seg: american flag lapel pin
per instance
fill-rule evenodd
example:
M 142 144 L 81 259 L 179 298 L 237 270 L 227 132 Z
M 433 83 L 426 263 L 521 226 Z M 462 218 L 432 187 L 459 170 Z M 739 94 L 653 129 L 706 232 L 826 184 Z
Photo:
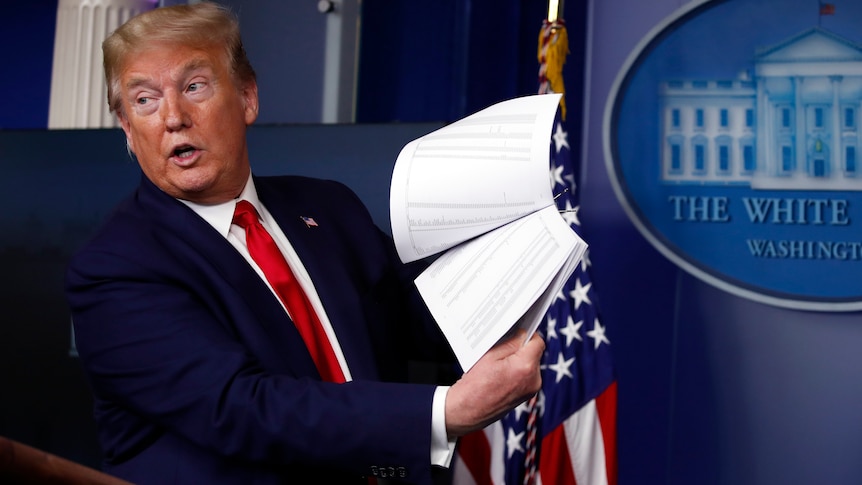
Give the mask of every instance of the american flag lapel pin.
M 311 217 L 304 216 L 300 216 L 300 219 L 305 223 L 307 227 L 318 227 L 318 225 L 316 221 Z

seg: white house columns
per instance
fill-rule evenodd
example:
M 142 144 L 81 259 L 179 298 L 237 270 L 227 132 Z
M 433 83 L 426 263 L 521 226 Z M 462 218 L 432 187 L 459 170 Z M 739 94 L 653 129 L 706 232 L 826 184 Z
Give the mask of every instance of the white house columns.
M 116 122 L 108 110 L 102 60 L 101 43 L 110 33 L 131 17 L 141 12 L 154 8 L 158 0 L 59 0 L 58 4 L 51 85 L 48 127 L 54 129 L 114 127 Z
M 830 76 L 832 91 L 832 146 L 830 152 L 830 169 L 836 174 L 841 173 L 841 162 L 843 151 L 843 135 L 844 127 L 841 118 L 843 112 L 840 99 L 840 89 L 843 76 Z

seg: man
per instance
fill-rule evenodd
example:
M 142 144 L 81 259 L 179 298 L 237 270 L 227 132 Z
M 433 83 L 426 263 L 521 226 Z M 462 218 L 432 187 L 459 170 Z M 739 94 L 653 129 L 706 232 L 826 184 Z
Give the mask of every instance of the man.
M 356 196 L 339 183 L 296 177 L 253 177 L 244 134 L 258 114 L 257 83 L 242 46 L 236 19 L 220 6 L 204 3 L 154 9 L 125 23 L 103 43 L 109 103 L 144 174 L 139 187 L 112 215 L 90 243 L 72 259 L 67 276 L 67 293 L 72 311 L 78 350 L 92 388 L 106 471 L 138 484 L 201 483 L 362 483 L 364 475 L 392 478 L 411 483 L 430 483 L 437 465 L 447 466 L 456 438 L 482 427 L 538 391 L 541 381 L 538 362 L 545 345 L 540 338 L 509 340 L 498 345 L 450 387 L 406 383 L 408 359 L 440 358 L 441 349 L 425 336 L 438 334 L 421 307 L 389 240 L 376 227 Z M 297 310 L 258 257 L 261 231 L 306 295 L 311 311 Z M 300 217 L 314 214 L 314 224 Z

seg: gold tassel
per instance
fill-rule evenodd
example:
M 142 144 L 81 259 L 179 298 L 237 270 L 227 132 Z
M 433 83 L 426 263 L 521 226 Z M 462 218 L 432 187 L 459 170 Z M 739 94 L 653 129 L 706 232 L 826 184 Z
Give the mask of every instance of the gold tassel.
M 547 87 L 540 86 L 540 92 L 550 92 L 564 94 L 560 101 L 561 107 L 561 117 L 565 120 L 566 111 L 565 100 L 565 89 L 562 72 L 569 50 L 567 33 L 564 23 L 559 21 L 551 23 L 546 23 L 540 32 L 538 54 L 540 65 L 540 82 L 543 86 L 547 82 Z

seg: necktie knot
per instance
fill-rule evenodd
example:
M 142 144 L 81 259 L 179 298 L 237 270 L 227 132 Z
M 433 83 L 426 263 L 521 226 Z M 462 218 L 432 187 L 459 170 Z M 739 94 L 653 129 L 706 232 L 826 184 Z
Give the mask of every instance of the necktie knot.
M 246 229 L 258 223 L 258 214 L 254 206 L 248 200 L 240 200 L 236 205 L 232 223 Z

